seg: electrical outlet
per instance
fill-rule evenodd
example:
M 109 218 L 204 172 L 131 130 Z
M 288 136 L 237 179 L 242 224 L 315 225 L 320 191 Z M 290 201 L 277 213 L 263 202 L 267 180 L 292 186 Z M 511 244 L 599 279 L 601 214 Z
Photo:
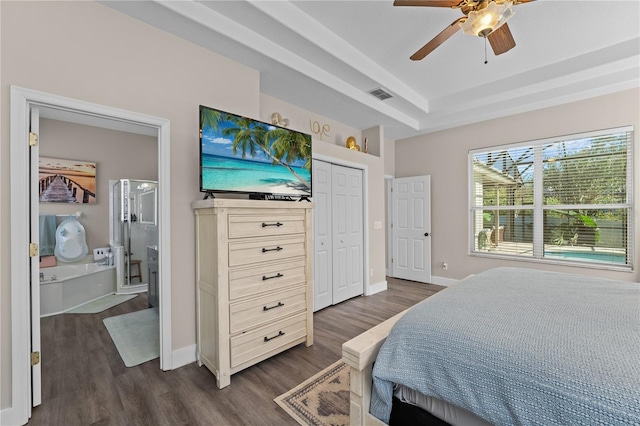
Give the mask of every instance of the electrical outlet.
M 448 270 L 448 264 L 446 262 L 442 262 L 442 269 L 444 270 Z
M 370 276 L 373 277 L 374 273 L 374 271 L 372 267 L 370 270 Z

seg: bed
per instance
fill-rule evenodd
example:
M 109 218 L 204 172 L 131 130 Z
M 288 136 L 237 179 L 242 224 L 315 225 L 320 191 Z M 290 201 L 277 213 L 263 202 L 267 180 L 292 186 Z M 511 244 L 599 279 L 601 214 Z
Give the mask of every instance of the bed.
M 392 408 L 392 397 L 408 392 L 430 401 L 424 407 L 449 424 L 541 424 L 550 425 L 585 424 L 640 425 L 640 284 L 522 268 L 496 268 L 471 276 L 444 290 L 343 344 L 343 361 L 351 367 L 350 424 L 387 424 Z

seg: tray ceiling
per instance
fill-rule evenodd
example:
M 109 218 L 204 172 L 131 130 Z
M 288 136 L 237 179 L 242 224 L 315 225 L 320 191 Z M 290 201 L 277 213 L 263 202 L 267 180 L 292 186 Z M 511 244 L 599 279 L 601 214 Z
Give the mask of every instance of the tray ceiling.
M 640 86 L 640 1 L 575 1 L 541 0 L 513 7 L 516 13 L 508 23 L 517 47 L 498 57 L 487 47 L 488 64 L 484 64 L 485 40 L 459 32 L 421 61 L 413 62 L 408 57 L 462 14 L 459 9 L 416 7 L 393 7 L 393 1 L 209 1 L 108 1 L 104 4 L 260 71 L 261 92 L 360 129 L 383 125 L 388 138 L 397 139 L 596 96 Z M 382 102 L 366 92 L 382 87 L 393 96 Z

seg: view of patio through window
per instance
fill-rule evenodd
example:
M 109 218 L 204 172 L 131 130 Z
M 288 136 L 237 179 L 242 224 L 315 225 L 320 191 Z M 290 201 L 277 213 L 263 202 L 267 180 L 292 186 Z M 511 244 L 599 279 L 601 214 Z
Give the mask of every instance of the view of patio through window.
M 551 261 L 576 262 L 631 268 L 632 227 L 631 216 L 633 179 L 631 175 L 632 127 L 623 128 L 471 151 L 469 155 L 470 191 L 470 252 L 478 255 L 520 257 Z

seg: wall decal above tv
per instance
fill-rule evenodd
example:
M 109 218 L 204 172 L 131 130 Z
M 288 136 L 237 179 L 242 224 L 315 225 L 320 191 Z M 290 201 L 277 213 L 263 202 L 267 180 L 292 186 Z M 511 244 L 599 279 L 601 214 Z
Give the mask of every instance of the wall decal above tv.
M 199 109 L 200 117 L 200 191 L 210 194 L 215 193 L 238 193 L 257 194 L 260 198 L 287 199 L 299 199 L 311 197 L 311 171 L 312 139 L 310 135 L 201 105 Z

